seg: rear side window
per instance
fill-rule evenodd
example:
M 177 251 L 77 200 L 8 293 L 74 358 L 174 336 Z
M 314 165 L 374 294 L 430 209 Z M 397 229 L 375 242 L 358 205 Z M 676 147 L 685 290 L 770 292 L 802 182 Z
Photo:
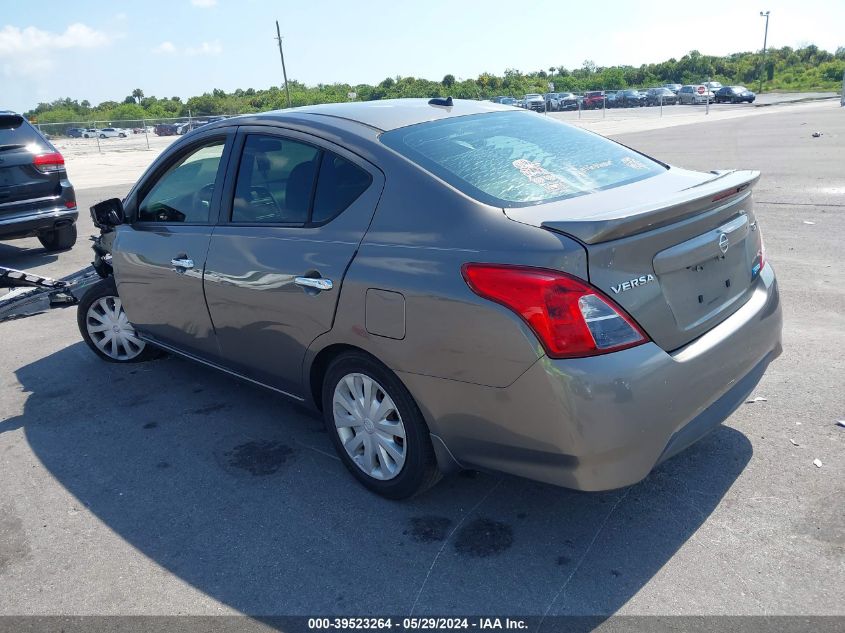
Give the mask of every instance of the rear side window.
M 0 114 L 0 150 L 7 149 L 14 149 L 35 143 L 41 145 L 45 143 L 44 139 L 40 135 L 24 118 L 16 114 Z
M 320 150 L 310 145 L 274 136 L 250 135 L 246 139 L 239 168 L 232 214 L 232 223 L 284 223 L 303 224 L 307 222 L 315 178 L 319 164 Z
M 500 112 L 440 120 L 401 128 L 382 134 L 383 143 L 468 195 L 484 203 L 506 207 L 524 206 L 572 197 L 623 185 L 656 175 L 665 169 L 661 164 L 602 137 L 548 118 L 522 112 Z
M 373 182 L 370 174 L 340 156 L 304 143 L 272 135 L 249 135 L 246 140 L 238 173 L 231 219 L 235 223 L 258 223 L 303 225 L 324 223 L 337 216 L 357 199 Z
M 370 185 L 372 181 L 370 174 L 343 158 L 328 152 L 324 152 L 319 173 L 312 216 L 312 223 L 320 223 L 325 222 L 335 217 L 355 201 Z

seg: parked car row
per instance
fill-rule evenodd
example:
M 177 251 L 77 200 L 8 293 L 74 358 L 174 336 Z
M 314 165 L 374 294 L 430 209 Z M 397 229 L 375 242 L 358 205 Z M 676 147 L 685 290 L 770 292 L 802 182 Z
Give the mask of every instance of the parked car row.
M 743 86 L 723 86 L 718 82 L 708 82 L 704 84 L 668 84 L 643 90 L 623 90 L 593 91 L 585 93 L 581 107 L 585 109 L 666 105 L 687 105 L 711 103 L 753 103 L 757 95 Z
M 562 111 L 579 109 L 594 109 L 624 107 L 638 107 L 664 105 L 718 103 L 752 103 L 757 95 L 743 86 L 724 86 L 719 82 L 707 82 L 702 84 L 691 84 L 685 85 L 671 83 L 647 89 L 599 90 L 585 92 L 582 96 L 570 92 L 538 94 L 528 94 L 519 100 L 504 95 L 490 100 L 504 105 L 510 105 L 542 112 L 547 111 Z

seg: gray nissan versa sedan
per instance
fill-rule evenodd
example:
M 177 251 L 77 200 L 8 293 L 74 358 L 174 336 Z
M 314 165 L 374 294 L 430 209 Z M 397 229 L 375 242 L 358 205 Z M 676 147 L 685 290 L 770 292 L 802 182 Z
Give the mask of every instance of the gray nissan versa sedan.
M 321 410 L 336 450 L 352 474 L 371 490 L 395 499 L 415 494 L 455 468 L 491 469 L 581 490 L 603 490 L 629 485 L 721 423 L 746 398 L 781 349 L 781 311 L 774 272 L 767 261 L 751 198 L 757 171 L 696 172 L 672 167 L 597 135 L 536 114 L 486 102 L 433 99 L 334 104 L 238 117 L 203 126 L 173 144 L 155 161 L 124 200 L 106 200 L 91 209 L 102 234 L 95 246 L 95 266 L 103 277 L 80 302 L 78 321 L 84 341 L 104 360 L 131 363 L 169 350 L 266 387 Z

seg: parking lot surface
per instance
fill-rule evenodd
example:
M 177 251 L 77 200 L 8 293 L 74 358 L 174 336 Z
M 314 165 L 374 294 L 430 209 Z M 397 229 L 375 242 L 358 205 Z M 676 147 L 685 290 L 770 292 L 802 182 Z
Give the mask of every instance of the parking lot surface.
M 845 278 L 841 251 L 845 228 L 845 110 L 829 104 L 757 116 L 670 127 L 619 136 L 617 140 L 675 165 L 704 170 L 733 167 L 761 169 L 755 207 L 781 287 L 785 321 L 783 355 L 771 367 L 753 396 L 766 399 L 742 406 L 725 425 L 630 488 L 598 494 L 578 493 L 513 478 L 471 472 L 453 476 L 419 498 L 397 503 L 374 496 L 356 484 L 336 458 L 320 421 L 274 394 L 175 357 L 129 367 L 99 362 L 80 340 L 72 307 L 0 325 L 0 614 L 513 614 L 619 614 L 845 615 L 845 459 L 843 376 L 845 372 Z M 58 276 L 76 271 L 91 259 L 82 238 L 71 252 L 47 255 L 33 239 L 0 244 L 0 263 Z M 79 190 L 80 207 L 128 190 L 126 183 Z M 93 232 L 88 218 L 82 217 L 80 236 Z

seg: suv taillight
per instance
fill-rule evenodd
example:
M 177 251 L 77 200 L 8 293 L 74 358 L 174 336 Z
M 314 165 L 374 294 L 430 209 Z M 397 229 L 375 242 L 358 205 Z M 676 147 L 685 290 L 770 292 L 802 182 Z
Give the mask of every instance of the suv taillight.
M 62 171 L 65 169 L 65 162 L 61 153 L 57 152 L 49 152 L 51 153 L 39 154 L 33 157 L 33 166 L 39 171 L 43 173 L 50 173 Z
M 510 265 L 467 263 L 462 268 L 463 276 L 470 289 L 480 296 L 505 306 L 520 316 L 534 332 L 551 358 L 568 358 L 592 356 L 621 350 L 647 342 L 648 338 L 638 325 L 610 299 L 584 281 L 561 272 L 545 269 Z

